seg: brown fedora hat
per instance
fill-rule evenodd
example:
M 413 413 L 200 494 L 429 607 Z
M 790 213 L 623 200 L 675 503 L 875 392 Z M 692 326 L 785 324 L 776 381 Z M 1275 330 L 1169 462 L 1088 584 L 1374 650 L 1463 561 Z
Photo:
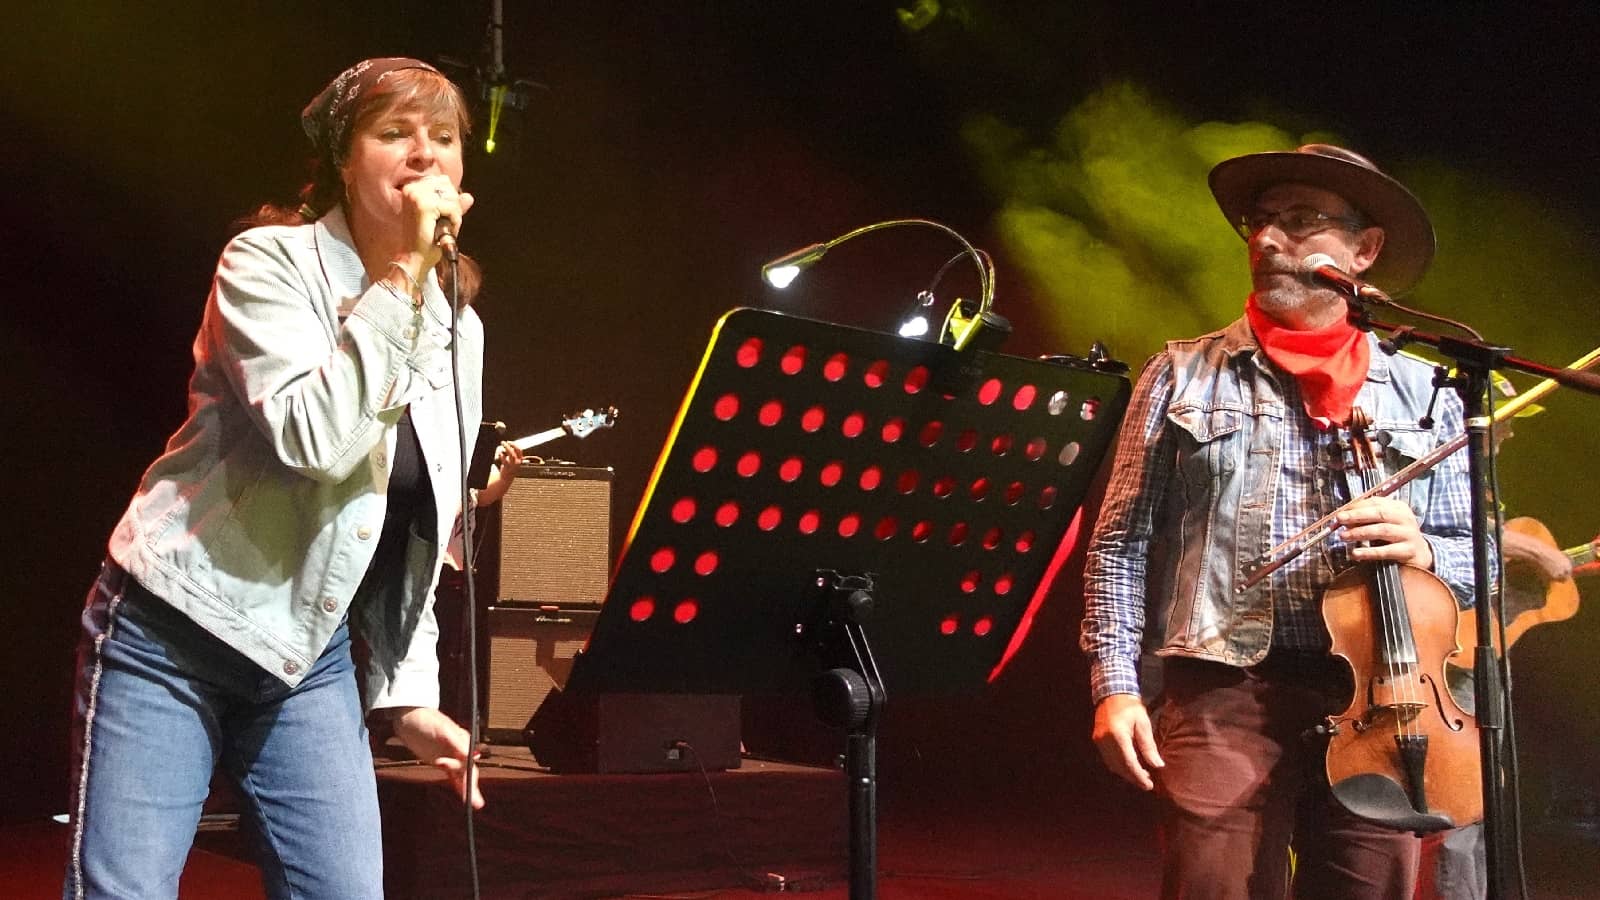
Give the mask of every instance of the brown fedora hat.
M 1378 259 L 1361 277 L 1390 293 L 1399 295 L 1414 286 L 1422 277 L 1434 257 L 1436 244 L 1434 232 L 1425 209 L 1412 193 L 1362 155 L 1328 144 L 1307 144 L 1294 151 L 1256 153 L 1224 160 L 1211 170 L 1208 181 L 1213 194 L 1229 223 L 1236 226 L 1264 191 L 1278 184 L 1303 184 L 1335 192 L 1359 211 L 1366 223 L 1385 229 L 1385 241 Z

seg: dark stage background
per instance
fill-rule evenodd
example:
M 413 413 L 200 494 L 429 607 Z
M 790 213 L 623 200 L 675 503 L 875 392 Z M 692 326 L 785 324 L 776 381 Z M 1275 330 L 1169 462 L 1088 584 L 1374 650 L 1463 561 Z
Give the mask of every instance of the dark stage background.
M 621 407 L 618 427 L 549 451 L 586 465 L 614 465 L 617 539 L 630 517 L 715 319 L 733 305 L 767 306 L 869 327 L 887 327 L 955 247 L 934 232 L 905 229 L 855 241 L 782 296 L 762 289 L 756 273 L 764 259 L 874 220 L 918 214 L 947 222 L 996 255 L 1000 309 L 1018 325 L 1010 353 L 1081 352 L 1099 337 L 1135 367 L 1164 340 L 1221 327 L 1237 313 L 1248 285 L 1242 249 L 1203 192 L 1205 169 L 1224 156 L 1330 136 L 1366 152 L 1414 186 L 1436 215 L 1442 254 L 1417 304 L 1460 316 L 1528 357 L 1564 364 L 1600 342 L 1595 284 L 1600 190 L 1593 130 L 1600 13 L 1577 1 L 1527 15 L 1492 4 L 1362 4 L 1340 22 L 1249 4 L 865 2 L 507 3 L 505 61 L 512 75 L 536 80 L 526 112 L 507 111 L 498 152 L 468 158 L 467 186 L 479 197 L 461 239 L 487 270 L 487 411 L 522 435 L 591 404 Z M 77 609 L 128 494 L 182 417 L 191 343 L 215 260 L 235 218 L 263 200 L 290 197 L 304 177 L 298 109 L 340 69 L 364 56 L 400 54 L 480 60 L 489 4 L 274 2 L 127 4 L 74 1 L 8 17 L 0 82 L 9 140 L 0 235 L 11 290 L 3 336 L 7 531 L 0 818 L 31 821 L 64 809 L 68 705 Z M 1075 648 L 1078 589 L 1070 567 L 1012 668 L 986 696 L 940 704 L 896 701 L 882 748 L 885 793 L 892 803 L 940 784 L 1053 805 L 1128 799 L 1092 757 L 1082 662 Z M 1600 793 L 1589 759 L 1600 744 L 1600 705 L 1588 663 L 1600 641 L 1600 613 L 1585 607 L 1572 622 L 1534 631 L 1517 649 L 1530 815 L 1578 816 Z M 1593 398 L 1558 394 L 1507 449 L 1501 474 L 1511 513 L 1540 516 L 1566 546 L 1600 529 L 1585 474 L 1600 451 Z M 942 300 L 973 289 L 958 267 L 941 288 Z

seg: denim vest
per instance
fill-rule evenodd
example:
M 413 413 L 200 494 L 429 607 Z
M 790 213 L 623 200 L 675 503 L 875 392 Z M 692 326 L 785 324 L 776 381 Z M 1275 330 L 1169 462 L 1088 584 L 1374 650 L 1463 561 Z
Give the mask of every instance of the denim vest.
M 1223 330 L 1194 339 L 1167 343 L 1174 384 L 1166 419 L 1178 439 L 1176 468 L 1155 532 L 1175 539 L 1152 542 L 1147 577 L 1150 602 L 1146 643 L 1160 655 L 1188 656 L 1242 666 L 1258 664 L 1269 652 L 1273 630 L 1273 608 L 1264 590 L 1234 591 L 1246 568 L 1261 560 L 1272 546 L 1270 526 L 1282 463 L 1286 414 L 1303 415 L 1302 410 L 1286 410 L 1276 370 L 1270 369 L 1247 322 L 1242 318 Z M 1432 364 L 1408 355 L 1387 356 L 1373 344 L 1369 373 L 1356 402 L 1374 418 L 1373 434 L 1387 433 L 1386 466 L 1392 472 L 1448 439 L 1418 425 L 1432 396 Z M 1433 474 L 1422 475 L 1391 496 L 1409 503 L 1420 520 L 1423 512 L 1414 498 L 1428 498 Z M 1447 390 L 1437 402 L 1459 404 L 1460 400 Z

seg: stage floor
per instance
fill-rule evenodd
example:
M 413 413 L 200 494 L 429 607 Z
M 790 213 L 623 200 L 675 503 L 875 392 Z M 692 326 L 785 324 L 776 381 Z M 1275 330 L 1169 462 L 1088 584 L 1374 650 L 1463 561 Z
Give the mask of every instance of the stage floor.
M 835 770 L 747 760 L 738 771 L 649 775 L 552 775 L 538 768 L 522 748 L 494 748 L 482 777 L 489 806 L 475 818 L 482 897 L 491 900 L 534 898 L 752 898 L 779 890 L 824 900 L 845 900 L 848 857 L 843 775 Z M 1156 896 L 1159 872 L 1149 798 L 1115 787 L 1095 793 L 1015 790 L 996 795 L 955 783 L 886 792 L 880 805 L 878 896 L 885 900 L 1127 900 Z M 385 821 L 387 892 L 389 899 L 471 897 L 462 813 L 437 772 L 414 765 L 385 765 L 378 770 Z M 1525 841 L 1531 889 L 1542 900 L 1600 899 L 1600 829 L 1534 822 Z M 0 828 L 0 895 L 13 900 L 59 898 L 68 829 L 47 822 Z M 254 866 L 244 860 L 243 840 L 235 831 L 203 830 L 185 875 L 181 896 L 187 900 L 256 900 L 262 896 Z

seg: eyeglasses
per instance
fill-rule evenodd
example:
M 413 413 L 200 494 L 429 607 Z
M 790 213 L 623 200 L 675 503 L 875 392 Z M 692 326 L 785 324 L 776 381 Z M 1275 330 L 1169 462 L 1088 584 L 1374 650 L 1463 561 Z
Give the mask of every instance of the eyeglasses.
M 1275 225 L 1288 236 L 1296 239 L 1303 238 L 1335 228 L 1343 228 L 1350 231 L 1357 231 L 1367 226 L 1358 219 L 1331 215 L 1307 206 L 1298 205 L 1275 211 L 1255 209 L 1242 215 L 1235 227 L 1246 240 L 1270 225 Z

